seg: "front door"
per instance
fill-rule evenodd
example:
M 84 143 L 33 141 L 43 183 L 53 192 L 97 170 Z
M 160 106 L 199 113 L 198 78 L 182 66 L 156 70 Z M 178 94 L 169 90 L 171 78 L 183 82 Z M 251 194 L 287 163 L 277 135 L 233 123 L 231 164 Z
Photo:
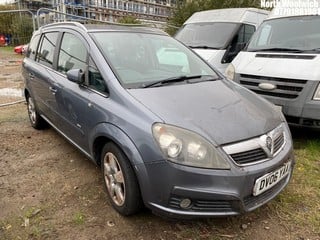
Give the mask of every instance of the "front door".
M 57 108 L 60 120 L 61 128 L 62 132 L 81 148 L 86 151 L 88 150 L 87 129 L 88 108 L 90 105 L 88 100 L 90 92 L 85 86 L 68 80 L 66 74 L 71 69 L 82 69 L 84 73 L 87 69 L 87 65 L 88 51 L 84 40 L 76 33 L 65 32 L 62 37 L 60 48 L 58 53 L 57 69 L 55 78 L 57 90 L 56 95 Z

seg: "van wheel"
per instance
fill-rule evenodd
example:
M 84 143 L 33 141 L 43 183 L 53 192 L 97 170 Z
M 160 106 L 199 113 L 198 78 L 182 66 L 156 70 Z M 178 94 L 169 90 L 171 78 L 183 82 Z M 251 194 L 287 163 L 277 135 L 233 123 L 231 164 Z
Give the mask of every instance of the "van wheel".
M 126 216 L 131 215 L 138 212 L 142 206 L 142 202 L 140 194 L 140 191 L 137 180 L 131 165 L 129 161 L 125 155 L 115 144 L 111 143 L 107 143 L 104 147 L 102 151 L 101 158 L 101 168 L 106 189 L 110 200 L 113 207 L 121 214 Z
M 41 129 L 45 127 L 46 126 L 46 122 L 45 121 L 39 114 L 36 109 L 36 107 L 34 101 L 31 96 L 28 96 L 27 99 L 27 106 L 29 119 L 31 124 L 33 128 L 37 129 Z

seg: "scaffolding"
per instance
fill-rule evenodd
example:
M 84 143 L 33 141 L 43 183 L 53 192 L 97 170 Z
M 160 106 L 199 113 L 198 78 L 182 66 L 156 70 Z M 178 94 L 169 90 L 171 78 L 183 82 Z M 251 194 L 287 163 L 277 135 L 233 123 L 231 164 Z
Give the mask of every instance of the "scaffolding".
M 97 20 L 104 21 L 117 22 L 121 18 L 127 16 L 131 16 L 143 22 L 158 22 L 165 23 L 168 19 L 171 14 L 172 8 L 176 5 L 176 0 L 106 0 L 53 0 L 53 7 L 59 12 L 75 15 Z
M 172 0 L 135 0 L 131 1 L 117 0 L 83 0 L 82 3 L 76 2 L 80 0 L 66 0 L 70 2 L 61 5 L 66 5 L 66 12 L 71 13 L 77 11 L 83 14 L 83 16 L 94 19 L 99 20 L 117 22 L 121 18 L 127 16 L 131 16 L 143 22 L 145 21 L 166 22 L 171 13 L 173 5 Z M 60 1 L 65 1 L 63 0 L 57 0 Z

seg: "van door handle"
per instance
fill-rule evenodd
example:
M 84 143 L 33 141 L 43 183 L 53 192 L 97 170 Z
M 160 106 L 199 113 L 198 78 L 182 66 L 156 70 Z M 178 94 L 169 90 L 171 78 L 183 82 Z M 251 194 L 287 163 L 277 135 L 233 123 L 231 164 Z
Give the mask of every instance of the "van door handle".
M 54 87 L 49 87 L 49 89 L 54 96 L 57 92 L 57 89 L 53 88 Z
M 34 79 L 35 75 L 33 73 L 29 73 L 29 77 L 30 79 Z

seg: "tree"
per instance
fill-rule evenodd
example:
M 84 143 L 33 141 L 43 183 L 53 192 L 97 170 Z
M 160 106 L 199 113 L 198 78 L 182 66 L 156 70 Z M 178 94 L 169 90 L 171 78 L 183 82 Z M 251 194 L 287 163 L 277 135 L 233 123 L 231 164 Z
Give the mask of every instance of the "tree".
M 127 24 L 141 24 L 141 21 L 140 21 L 134 17 L 132 16 L 127 16 L 120 18 L 118 21 L 118 23 Z
M 17 13 L 19 12 L 11 13 L 1 13 L 1 11 L 6 11 L 15 10 L 15 7 L 11 5 L 0 5 L 0 34 L 5 34 L 6 36 L 10 36 L 11 38 L 10 44 L 14 45 L 18 45 L 27 43 L 29 42 L 32 35 L 33 29 L 32 18 L 30 14 L 28 13 Z
M 168 22 L 169 26 L 166 30 L 169 34 L 173 35 L 180 26 L 194 13 L 200 11 L 212 9 L 230 8 L 249 7 L 256 7 L 256 8 L 260 7 L 260 0 L 203 0 L 191 1 L 181 0 L 183 1 L 178 1 L 177 6 L 174 10 L 171 17 L 170 17 Z
M 4 34 L 5 33 L 10 33 L 11 31 L 11 25 L 14 20 L 15 14 L 13 13 L 0 13 L 0 33 Z M 15 8 L 13 6 L 7 5 L 0 5 L 0 11 L 5 11 L 14 10 Z

